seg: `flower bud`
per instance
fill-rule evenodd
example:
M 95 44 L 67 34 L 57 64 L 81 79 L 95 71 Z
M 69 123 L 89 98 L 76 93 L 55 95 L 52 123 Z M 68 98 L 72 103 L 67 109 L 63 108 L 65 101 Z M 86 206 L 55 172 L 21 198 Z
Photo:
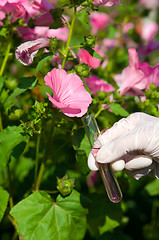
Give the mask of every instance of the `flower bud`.
M 60 178 L 57 177 L 57 188 L 60 193 L 64 196 L 65 196 L 69 195 L 72 191 L 74 186 L 74 179 L 68 179 L 68 177 L 66 174 L 64 177 L 60 179 Z

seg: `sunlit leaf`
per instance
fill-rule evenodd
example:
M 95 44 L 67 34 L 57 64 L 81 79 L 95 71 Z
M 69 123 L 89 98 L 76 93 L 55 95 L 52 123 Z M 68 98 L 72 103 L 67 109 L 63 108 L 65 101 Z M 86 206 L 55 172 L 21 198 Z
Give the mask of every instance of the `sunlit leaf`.
M 110 104 L 110 108 L 113 112 L 115 115 L 119 115 L 123 117 L 125 117 L 129 116 L 129 114 L 120 104 L 116 103 L 114 103 L 114 102 Z
M 58 196 L 55 203 L 49 195 L 42 191 L 38 191 L 32 194 L 27 198 L 18 203 L 11 211 L 10 214 L 16 219 L 18 227 L 18 232 L 22 235 L 24 240 L 35 240 L 39 239 L 60 240 L 82 240 L 85 234 L 86 228 L 86 210 L 82 206 L 80 202 L 80 194 L 74 190 L 69 196 L 64 198 L 58 194 Z
M 28 137 L 25 135 L 21 126 L 9 126 L 1 132 L 0 133 L 0 160 L 1 158 L 0 165 L 0 170 L 7 166 L 7 164 L 11 156 L 12 155 L 16 157 L 19 157 L 22 152 L 20 150 L 24 151 L 24 144 L 28 141 Z M 19 148 L 18 146 L 19 144 Z M 18 153 L 17 151 L 18 149 Z

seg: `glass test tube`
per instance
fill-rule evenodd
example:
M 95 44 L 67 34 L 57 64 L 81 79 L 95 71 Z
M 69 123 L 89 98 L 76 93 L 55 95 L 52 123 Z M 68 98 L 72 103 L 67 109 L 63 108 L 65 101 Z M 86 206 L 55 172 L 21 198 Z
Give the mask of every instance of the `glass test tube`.
M 99 171 L 103 181 L 107 194 L 109 198 L 112 202 L 117 203 L 121 201 L 122 197 L 122 193 L 116 177 L 114 172 L 110 164 L 99 164 Z M 82 121 L 88 138 L 92 149 L 92 153 L 96 159 L 96 157 L 97 153 L 99 149 L 100 148 L 93 148 L 95 140 L 97 140 L 98 136 L 101 134 L 94 116 L 94 114 L 92 114 L 82 117 Z

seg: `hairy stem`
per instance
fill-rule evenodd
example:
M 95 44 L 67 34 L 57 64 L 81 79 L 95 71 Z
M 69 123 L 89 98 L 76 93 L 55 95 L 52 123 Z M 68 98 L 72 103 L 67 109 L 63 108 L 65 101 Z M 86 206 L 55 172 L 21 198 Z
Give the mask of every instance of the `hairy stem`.
M 45 154 L 44 155 L 44 159 L 42 163 L 41 164 L 38 175 L 37 176 L 35 186 L 35 190 L 38 191 L 41 183 L 42 179 L 45 169 L 45 164 L 48 158 L 50 150 L 50 148 L 52 141 L 52 135 L 55 134 L 55 131 L 53 131 L 53 124 L 50 130 L 50 132 L 46 146 Z
M 7 47 L 7 48 L 4 59 L 1 66 L 0 71 L 0 76 L 2 76 L 6 66 L 6 64 L 8 60 L 11 47 L 11 41 L 10 41 Z
M 36 181 L 35 190 L 38 191 L 40 186 L 43 175 L 44 174 L 45 166 L 44 162 L 43 162 L 40 167 L 39 173 Z
M 63 59 L 62 66 L 61 68 L 64 69 L 66 61 L 68 56 L 70 43 L 74 27 L 75 23 L 76 15 L 76 10 L 74 10 L 74 13 L 71 24 L 68 38 L 66 46 L 65 54 L 65 58 Z

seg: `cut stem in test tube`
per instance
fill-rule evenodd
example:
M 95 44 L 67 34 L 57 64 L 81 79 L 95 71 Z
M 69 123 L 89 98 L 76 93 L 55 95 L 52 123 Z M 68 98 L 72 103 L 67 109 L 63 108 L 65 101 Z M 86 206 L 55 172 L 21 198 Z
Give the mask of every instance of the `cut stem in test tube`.
M 107 194 L 109 198 L 112 202 L 117 203 L 121 201 L 122 197 L 122 193 L 116 177 L 114 172 L 112 169 L 110 164 L 98 164 L 99 168 L 99 171 L 103 181 Z M 92 151 L 93 156 L 96 158 L 97 153 L 99 149 L 100 148 L 94 148 L 94 143 L 97 139 L 100 134 L 101 136 L 101 134 L 94 116 L 95 115 L 92 114 L 82 117 L 82 121 L 85 129 L 85 131 L 89 140 Z

